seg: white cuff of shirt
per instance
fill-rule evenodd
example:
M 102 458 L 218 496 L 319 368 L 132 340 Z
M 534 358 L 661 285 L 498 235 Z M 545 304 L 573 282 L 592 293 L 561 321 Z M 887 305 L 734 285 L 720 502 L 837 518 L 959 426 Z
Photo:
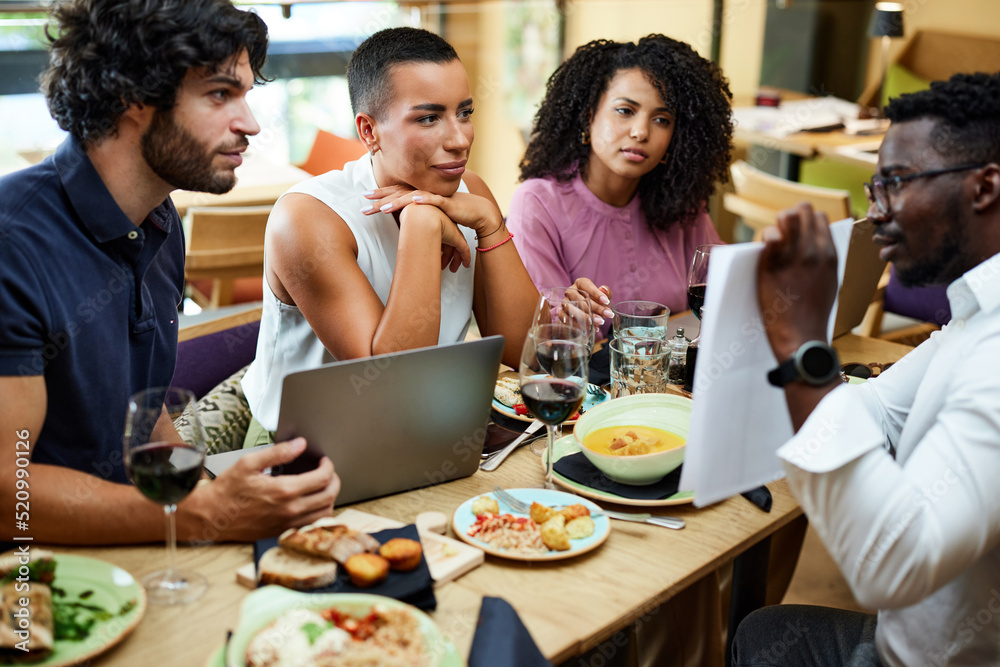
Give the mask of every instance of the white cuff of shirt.
M 841 467 L 874 449 L 884 445 L 885 435 L 869 411 L 856 388 L 844 385 L 827 394 L 813 411 L 796 435 L 777 451 L 779 458 L 796 467 L 811 473 L 828 473 Z

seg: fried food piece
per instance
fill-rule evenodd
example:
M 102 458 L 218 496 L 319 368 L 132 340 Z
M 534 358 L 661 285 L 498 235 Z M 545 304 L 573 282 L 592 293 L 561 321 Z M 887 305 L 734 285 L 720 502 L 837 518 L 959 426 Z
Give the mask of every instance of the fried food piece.
M 558 551 L 563 551 L 571 549 L 570 538 L 565 526 L 565 518 L 561 515 L 557 513 L 553 516 L 541 526 L 541 538 L 544 544 L 550 549 Z
M 344 565 L 353 584 L 358 587 L 363 588 L 370 587 L 381 582 L 388 576 L 389 568 L 389 562 L 380 555 L 369 553 L 359 553 L 348 558 Z
M 499 379 L 495 385 L 494 398 L 499 402 L 509 407 L 513 407 L 518 403 L 523 403 L 520 393 L 519 381 L 515 378 L 505 377 Z
M 388 561 L 390 569 L 397 571 L 409 571 L 414 569 L 419 565 L 422 554 L 422 546 L 420 542 L 405 538 L 393 538 L 382 545 L 379 550 L 379 555 Z
M 577 503 L 563 508 L 559 513 L 566 519 L 567 523 L 571 522 L 575 518 L 586 516 L 590 517 L 590 510 L 584 504 Z
M 568 534 L 571 539 L 579 539 L 589 537 L 594 533 L 595 527 L 593 519 L 589 515 L 577 517 L 567 522 L 565 528 Z
M 533 501 L 530 510 L 530 515 L 531 519 L 540 526 L 550 520 L 554 516 L 558 514 L 558 512 L 552 508 Z
M 473 514 L 478 517 L 483 514 L 488 513 L 495 516 L 500 515 L 499 506 L 496 500 L 488 496 L 481 496 L 473 502 L 472 509 Z

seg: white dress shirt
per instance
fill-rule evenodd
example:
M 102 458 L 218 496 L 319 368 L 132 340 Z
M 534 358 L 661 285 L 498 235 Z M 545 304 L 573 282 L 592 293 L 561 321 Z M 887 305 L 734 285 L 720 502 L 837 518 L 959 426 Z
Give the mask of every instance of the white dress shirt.
M 888 665 L 1000 665 L 1000 279 L 1000 255 L 996 255 L 966 273 L 947 288 L 953 321 L 877 378 L 860 386 L 840 386 L 823 399 L 797 434 L 779 450 L 792 489 L 862 605 L 879 611 L 875 643 L 882 661 Z M 890 445 L 897 451 L 895 460 L 888 451 Z

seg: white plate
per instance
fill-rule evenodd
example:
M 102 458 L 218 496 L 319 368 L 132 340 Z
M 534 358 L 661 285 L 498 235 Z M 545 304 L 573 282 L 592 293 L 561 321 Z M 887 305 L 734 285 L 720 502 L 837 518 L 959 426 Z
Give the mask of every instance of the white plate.
M 601 545 L 607 538 L 610 532 L 610 520 L 605 516 L 593 516 L 595 529 L 593 534 L 587 538 L 571 540 L 571 548 L 566 551 L 549 551 L 545 553 L 525 553 L 499 549 L 468 535 L 468 531 L 476 521 L 476 517 L 472 512 L 472 503 L 483 495 L 497 499 L 502 514 L 510 514 L 516 517 L 523 517 L 528 515 L 514 511 L 492 493 L 484 493 L 471 498 L 460 505 L 455 511 L 452 518 L 452 527 L 458 537 L 492 555 L 516 560 L 535 561 L 557 560 L 573 557 L 590 551 Z M 527 503 L 536 502 L 550 506 L 563 506 L 579 503 L 584 505 L 593 512 L 600 511 L 600 507 L 590 501 L 568 493 L 556 490 L 532 488 L 508 490 L 514 497 Z
M 553 469 L 553 478 L 556 483 L 579 495 L 596 500 L 632 506 L 651 507 L 687 504 L 693 502 L 694 493 L 689 491 L 679 492 L 665 499 L 647 500 L 628 498 L 590 487 L 565 477 Z M 559 439 L 553 444 L 554 461 L 581 451 L 579 444 L 573 434 Z M 541 461 L 544 470 L 546 466 L 547 449 L 542 452 Z
M 521 421 L 530 422 L 534 421 L 534 417 L 529 414 L 523 415 L 517 414 L 514 409 L 493 398 L 492 401 L 492 408 L 499 413 L 503 415 Z M 585 412 L 595 406 L 611 398 L 610 394 L 605 389 L 601 388 L 602 394 L 596 395 L 589 392 L 585 392 L 584 399 L 581 405 L 580 411 Z M 518 373 L 511 371 L 506 371 L 499 377 L 511 377 L 518 378 Z M 576 423 L 576 419 L 564 421 L 562 425 L 572 425 Z

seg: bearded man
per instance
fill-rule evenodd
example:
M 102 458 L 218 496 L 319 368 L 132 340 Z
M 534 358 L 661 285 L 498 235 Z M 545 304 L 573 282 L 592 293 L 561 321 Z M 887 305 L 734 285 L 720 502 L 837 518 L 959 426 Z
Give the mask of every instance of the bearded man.
M 178 311 L 184 288 L 184 240 L 179 217 L 168 195 L 176 188 L 222 194 L 232 188 L 249 137 L 260 132 L 245 95 L 259 82 L 267 48 L 267 28 L 257 15 L 236 9 L 228 0 L 73 0 L 54 4 L 49 66 L 41 82 L 52 115 L 70 135 L 51 158 L 0 180 L 0 449 L 0 506 L 5 535 L 14 535 L 16 463 L 19 449 L 30 448 L 30 534 L 36 541 L 75 543 L 151 542 L 162 538 L 162 509 L 129 485 L 122 454 L 122 439 L 128 396 L 145 388 L 170 385 L 177 353 Z M 311 473 L 280 479 L 263 474 L 266 468 L 295 458 L 306 445 L 300 440 L 244 459 L 212 483 L 199 486 L 177 508 L 179 539 L 203 539 L 222 507 L 239 498 L 241 512 L 225 518 L 221 539 L 256 539 L 329 515 L 340 483 L 328 459 Z M 165 412 L 155 428 L 156 440 L 180 440 Z

